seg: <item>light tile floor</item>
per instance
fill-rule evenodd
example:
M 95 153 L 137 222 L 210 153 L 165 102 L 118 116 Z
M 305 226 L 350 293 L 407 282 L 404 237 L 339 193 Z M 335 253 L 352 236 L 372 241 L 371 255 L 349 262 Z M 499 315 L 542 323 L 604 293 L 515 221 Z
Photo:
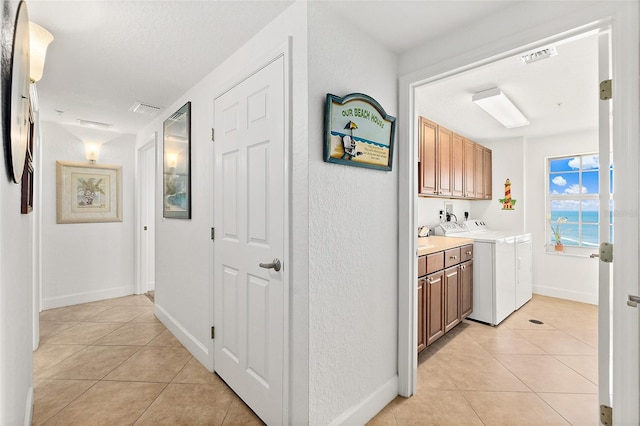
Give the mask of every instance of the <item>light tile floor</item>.
M 240 398 L 236 396 L 218 376 L 207 371 L 154 316 L 152 303 L 146 296 L 130 296 L 109 300 L 44 311 L 40 316 L 40 347 L 34 354 L 35 400 L 33 418 L 34 425 L 206 425 L 258 425 L 263 424 Z
M 471 321 L 465 321 L 419 355 L 418 393 L 410 399 L 398 397 L 371 421 L 372 425 L 598 425 L 597 374 L 597 310 L 595 306 L 534 295 L 532 300 L 497 327 L 491 327 Z M 35 400 L 33 425 L 210 424 L 262 424 L 252 411 L 234 394 L 218 376 L 207 371 L 154 316 L 152 303 L 144 296 L 129 296 L 121 298 L 45 311 L 40 314 L 41 346 L 34 354 Z M 544 325 L 532 324 L 529 319 L 542 320 Z
M 533 299 L 498 326 L 493 327 L 467 320 L 422 352 L 418 360 L 418 392 L 411 398 L 397 397 L 368 424 L 375 425 L 564 425 L 584 426 L 599 424 L 597 385 L 597 306 L 534 295 Z M 533 324 L 528 319 L 535 319 L 545 322 L 541 325 Z

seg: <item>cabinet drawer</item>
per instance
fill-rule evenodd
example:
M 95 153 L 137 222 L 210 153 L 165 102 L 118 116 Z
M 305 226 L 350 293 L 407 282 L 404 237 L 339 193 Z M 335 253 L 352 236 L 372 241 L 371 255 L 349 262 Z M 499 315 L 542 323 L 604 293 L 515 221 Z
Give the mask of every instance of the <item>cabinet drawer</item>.
M 426 260 L 426 273 L 429 274 L 444 269 L 444 252 L 438 252 L 425 256 Z
M 444 253 L 444 263 L 445 263 L 444 267 L 447 268 L 456 265 L 460 263 L 461 253 L 460 247 L 455 248 L 447 250 Z
M 460 248 L 461 252 L 461 262 L 464 262 L 472 259 L 473 257 L 473 245 L 465 245 Z
M 427 274 L 427 256 L 420 256 L 418 259 L 418 278 Z

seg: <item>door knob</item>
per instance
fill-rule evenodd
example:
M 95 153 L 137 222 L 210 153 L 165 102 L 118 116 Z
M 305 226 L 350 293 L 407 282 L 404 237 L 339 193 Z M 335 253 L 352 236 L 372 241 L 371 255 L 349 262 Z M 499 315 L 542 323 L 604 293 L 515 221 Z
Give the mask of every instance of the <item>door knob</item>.
M 259 263 L 259 266 L 266 269 L 273 269 L 276 271 L 280 271 L 281 267 L 281 263 L 279 259 L 275 258 L 272 263 Z

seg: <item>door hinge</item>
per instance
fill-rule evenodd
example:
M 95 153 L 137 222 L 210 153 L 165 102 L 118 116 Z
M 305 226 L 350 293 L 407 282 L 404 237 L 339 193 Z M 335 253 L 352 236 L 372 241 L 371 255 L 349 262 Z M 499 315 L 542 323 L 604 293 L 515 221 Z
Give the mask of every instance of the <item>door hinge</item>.
M 214 339 L 215 337 L 215 328 L 213 325 L 211 328 L 211 339 Z
M 215 240 L 215 229 L 213 226 L 211 229 L 211 240 Z
M 612 81 L 610 78 L 609 80 L 605 80 L 601 82 L 600 83 L 600 99 L 603 100 L 608 100 L 612 98 Z
M 600 405 L 600 420 L 601 424 L 606 425 L 612 425 L 612 407 L 605 405 Z
M 211 130 L 211 140 L 214 141 L 215 141 L 215 130 L 213 127 Z

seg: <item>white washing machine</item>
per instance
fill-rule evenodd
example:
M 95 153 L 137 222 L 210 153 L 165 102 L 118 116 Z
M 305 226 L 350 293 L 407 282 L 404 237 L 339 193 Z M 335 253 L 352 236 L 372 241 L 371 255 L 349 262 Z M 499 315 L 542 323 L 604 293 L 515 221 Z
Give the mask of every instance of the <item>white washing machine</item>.
M 516 234 L 509 232 L 490 230 L 484 221 L 478 220 L 469 220 L 461 223 L 453 222 L 443 222 L 435 228 L 435 234 L 451 237 L 469 238 L 474 240 L 474 252 L 473 277 L 474 281 L 473 300 L 473 312 L 468 318 L 496 326 L 517 309 L 531 299 L 532 291 L 531 264 L 531 234 Z

